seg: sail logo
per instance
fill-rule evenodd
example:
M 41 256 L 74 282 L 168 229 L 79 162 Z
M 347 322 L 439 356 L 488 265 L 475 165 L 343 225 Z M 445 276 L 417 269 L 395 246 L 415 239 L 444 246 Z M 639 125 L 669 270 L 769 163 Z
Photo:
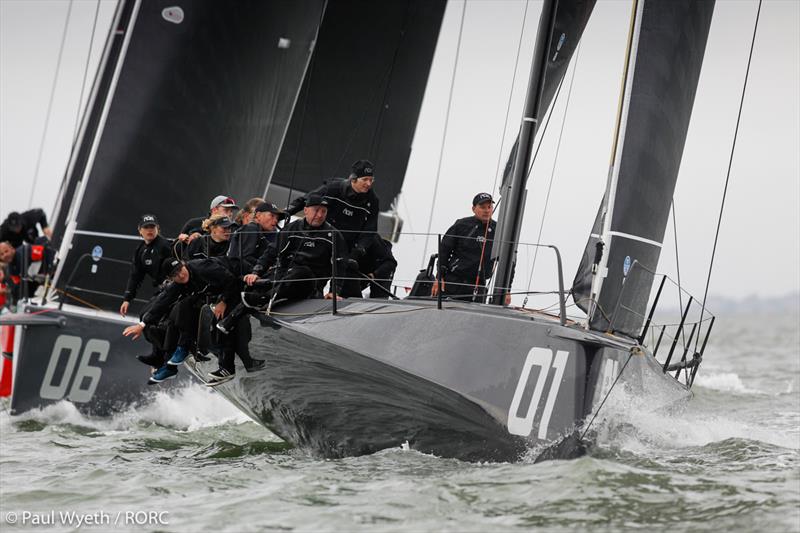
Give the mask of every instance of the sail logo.
M 92 259 L 96 262 L 100 260 L 102 258 L 103 254 L 103 250 L 101 246 L 100 245 L 96 245 L 92 250 L 91 255 Z
M 630 270 L 632 262 L 630 256 L 626 256 L 623 263 L 623 276 L 627 276 Z
M 546 439 L 550 422 L 569 357 L 569 351 L 558 350 L 554 355 L 550 348 L 533 347 L 529 352 L 523 366 L 508 413 L 507 427 L 510 434 L 528 437 L 533 429 L 534 419 L 538 413 L 544 390 L 551 368 L 555 370 L 542 412 L 537 434 L 538 439 Z M 538 375 L 531 394 L 525 394 L 529 384 L 531 372 L 534 366 L 539 368 Z M 521 404 L 524 396 L 531 398 L 527 408 L 520 413 Z
M 170 7 L 162 9 L 162 18 L 167 21 L 171 23 L 177 24 L 181 24 L 184 19 L 184 12 L 181 7 L 175 6 Z

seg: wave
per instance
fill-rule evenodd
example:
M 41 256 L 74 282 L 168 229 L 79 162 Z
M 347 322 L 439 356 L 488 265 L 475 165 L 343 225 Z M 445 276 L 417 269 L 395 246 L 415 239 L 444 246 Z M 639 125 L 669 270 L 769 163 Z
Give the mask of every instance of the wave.
M 701 373 L 697 375 L 695 385 L 708 389 L 724 392 L 732 392 L 740 394 L 744 394 L 767 395 L 768 393 L 753 388 L 747 387 L 736 373 L 729 372 L 715 373 Z
M 15 427 L 25 430 L 35 430 L 36 426 L 57 425 L 70 425 L 92 429 L 101 432 L 129 431 L 134 428 L 153 424 L 190 432 L 209 427 L 247 422 L 251 420 L 218 394 L 204 386 L 193 384 L 186 387 L 157 392 L 149 403 L 131 407 L 110 417 L 95 417 L 82 414 L 73 403 L 63 401 L 38 409 L 31 410 L 16 416 L 10 416 L 6 410 L 1 416 L 0 428 Z

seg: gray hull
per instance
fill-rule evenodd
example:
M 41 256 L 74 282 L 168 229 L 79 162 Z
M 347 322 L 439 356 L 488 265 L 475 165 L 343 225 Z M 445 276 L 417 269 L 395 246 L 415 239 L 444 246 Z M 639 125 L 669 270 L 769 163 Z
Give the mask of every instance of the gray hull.
M 354 300 L 340 303 L 338 315 L 332 315 L 330 302 L 311 300 L 277 306 L 269 316 L 253 317 L 252 356 L 267 360 L 266 369 L 249 375 L 239 365 L 235 379 L 216 389 L 249 415 L 286 440 L 329 457 L 364 454 L 404 444 L 423 452 L 469 460 L 516 460 L 528 447 L 551 443 L 575 428 L 595 409 L 628 358 L 634 345 L 560 324 L 546 316 L 483 305 L 448 303 L 439 311 L 434 302 Z M 651 355 L 636 349 L 621 379 L 631 391 L 644 391 L 658 385 L 661 402 L 672 402 L 688 396 L 688 390 L 664 373 Z M 206 363 L 192 368 L 203 379 L 213 365 Z
M 151 370 L 135 359 L 136 355 L 147 353 L 151 346 L 142 340 L 133 341 L 122 336 L 122 330 L 132 322 L 101 313 L 93 314 L 79 310 L 68 310 L 30 308 L 26 311 L 42 312 L 33 316 L 45 319 L 38 323 L 16 327 L 16 345 L 14 359 L 14 376 L 11 403 L 11 414 L 18 414 L 32 409 L 45 407 L 63 400 L 73 403 L 81 413 L 99 416 L 108 416 L 134 405 L 144 403 L 158 390 L 184 385 L 191 379 L 188 372 L 179 373 L 178 378 L 155 387 L 146 385 Z M 13 315 L 5 315 L 0 322 L 13 323 L 20 318 Z

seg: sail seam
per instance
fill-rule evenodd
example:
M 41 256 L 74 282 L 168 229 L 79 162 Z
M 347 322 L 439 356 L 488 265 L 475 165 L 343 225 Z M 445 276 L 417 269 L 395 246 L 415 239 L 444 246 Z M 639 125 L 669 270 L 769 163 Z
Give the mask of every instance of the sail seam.
M 102 237 L 123 239 L 132 240 L 141 240 L 141 237 L 137 235 L 136 236 L 130 235 L 103 232 L 99 232 L 83 230 L 75 230 L 74 233 L 76 235 L 82 235 Z
M 662 243 L 639 236 L 622 232 L 616 231 L 609 231 L 608 234 L 611 237 L 621 237 L 652 245 L 660 248 L 662 247 Z

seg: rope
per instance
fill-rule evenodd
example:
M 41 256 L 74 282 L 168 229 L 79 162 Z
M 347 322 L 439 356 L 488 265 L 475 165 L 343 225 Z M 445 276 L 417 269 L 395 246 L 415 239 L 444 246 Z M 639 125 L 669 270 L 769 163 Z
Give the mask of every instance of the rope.
M 40 144 L 31 190 L 29 198 L 28 207 L 32 208 L 42 159 L 46 137 L 48 132 L 54 98 L 62 62 L 62 58 L 73 4 L 73 0 L 70 0 L 67 12 L 57 59 L 57 64 L 47 108 L 45 122 Z
M 706 303 L 712 272 L 716 249 L 717 247 L 721 224 L 727 193 L 736 143 L 749 75 L 753 52 L 760 14 L 762 4 L 762 0 L 759 0 L 747 65 L 739 107 L 727 172 L 723 194 L 719 213 L 714 242 L 702 304 L 700 322 L 702 322 L 706 307 Z M 696 350 L 700 335 L 695 341 L 695 352 Z
M 455 60 L 452 73 L 444 126 L 435 182 L 427 228 L 421 264 L 424 269 L 428 246 L 432 224 L 432 219 L 435 209 L 440 179 L 444 148 L 445 146 L 450 115 L 455 81 L 460 53 L 467 2 L 464 0 L 463 4 L 458 36 Z
M 508 121 L 515 83 L 518 70 L 519 60 L 527 18 L 527 13 L 529 4 L 529 0 L 526 0 L 525 9 L 522 19 L 522 23 L 515 61 L 515 66 L 512 78 L 503 128 L 503 140 L 505 137 Z M 493 193 L 496 191 L 497 182 L 499 177 L 501 161 L 502 161 L 502 141 L 498 155 L 498 158 L 496 167 L 495 178 L 491 189 Z
M 574 65 L 569 87 L 564 111 L 551 172 L 537 238 L 532 265 L 526 290 L 529 292 L 537 259 L 542 232 L 550 197 L 553 182 L 558 160 L 566 119 L 568 112 L 575 77 L 577 69 L 580 49 L 580 41 L 574 55 Z M 526 297 L 523 307 L 528 302 Z
M 100 0 L 97 0 L 90 40 L 83 76 L 81 86 L 81 90 L 76 111 L 75 123 L 73 137 L 73 148 L 77 140 L 80 121 L 80 112 L 86 86 L 86 84 L 93 46 L 100 6 Z

